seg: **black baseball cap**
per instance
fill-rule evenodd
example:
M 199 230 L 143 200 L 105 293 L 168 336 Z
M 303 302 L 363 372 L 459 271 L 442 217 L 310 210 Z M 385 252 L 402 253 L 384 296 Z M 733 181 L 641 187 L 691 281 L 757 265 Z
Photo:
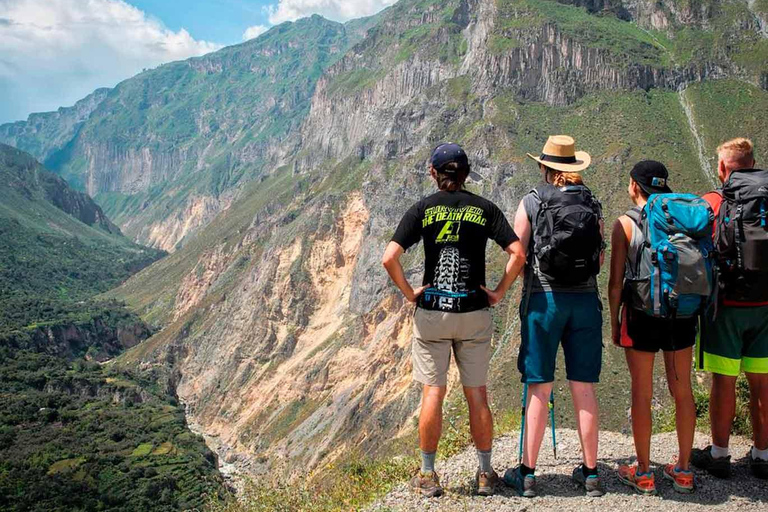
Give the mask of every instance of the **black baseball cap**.
M 649 160 L 639 162 L 635 165 L 630 174 L 632 178 L 640 187 L 645 192 L 650 195 L 656 194 L 671 193 L 672 191 L 668 185 L 669 175 L 667 168 L 660 162 Z
M 461 170 L 469 170 L 470 166 L 466 153 L 458 144 L 452 143 L 440 143 L 433 151 L 430 161 L 431 164 L 437 171 L 449 174 L 456 172 L 455 170 L 449 170 L 444 168 L 451 163 L 457 163 Z

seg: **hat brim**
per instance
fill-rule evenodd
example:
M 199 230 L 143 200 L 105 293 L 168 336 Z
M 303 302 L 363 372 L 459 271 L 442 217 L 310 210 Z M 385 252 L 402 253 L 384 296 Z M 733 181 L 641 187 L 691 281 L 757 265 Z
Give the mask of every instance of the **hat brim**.
M 654 187 L 650 186 L 640 183 L 635 180 L 635 182 L 644 192 L 650 196 L 656 194 L 662 194 L 673 193 L 672 189 L 667 185 L 663 187 Z
M 562 172 L 581 172 L 588 168 L 591 164 L 591 156 L 587 153 L 583 151 L 575 151 L 576 163 L 557 163 L 549 161 L 544 161 L 540 158 L 528 153 L 527 156 L 538 163 L 546 166 L 551 169 Z

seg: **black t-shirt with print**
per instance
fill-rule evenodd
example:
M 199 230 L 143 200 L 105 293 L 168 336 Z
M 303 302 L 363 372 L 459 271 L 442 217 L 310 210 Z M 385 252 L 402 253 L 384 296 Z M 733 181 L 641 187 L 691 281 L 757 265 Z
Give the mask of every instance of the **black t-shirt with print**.
M 401 221 L 392 240 L 407 250 L 423 238 L 425 255 L 425 271 L 423 283 L 432 285 L 419 300 L 418 306 L 424 309 L 454 312 L 470 312 L 489 307 L 487 296 L 479 286 L 485 286 L 485 257 L 487 241 L 491 239 L 504 249 L 518 239 L 509 223 L 499 208 L 490 201 L 467 191 L 450 192 L 440 191 L 418 202 L 409 209 Z

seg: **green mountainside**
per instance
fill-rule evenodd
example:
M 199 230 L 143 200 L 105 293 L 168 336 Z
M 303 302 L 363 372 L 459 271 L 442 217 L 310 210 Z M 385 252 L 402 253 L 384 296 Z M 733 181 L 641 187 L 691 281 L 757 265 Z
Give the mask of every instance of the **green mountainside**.
M 99 95 L 93 109 L 74 130 L 62 120 L 60 133 L 56 133 L 50 122 L 38 130 L 39 118 L 0 127 L 0 140 L 30 152 L 79 189 L 93 195 L 130 237 L 149 245 L 169 250 L 229 205 L 243 180 L 257 177 L 294 150 L 290 136 L 306 116 L 315 85 L 324 70 L 342 56 L 351 45 L 362 38 L 372 19 L 357 20 L 346 26 L 315 16 L 295 22 L 280 24 L 259 38 L 198 58 L 167 64 L 140 74 Z M 59 148 L 52 152 L 53 139 Z
M 122 371 L 98 364 L 147 339 L 153 332 L 140 318 L 115 301 L 94 300 L 94 296 L 118 284 L 163 255 L 159 251 L 138 246 L 124 238 L 88 195 L 70 189 L 65 181 L 46 170 L 28 154 L 0 144 L 0 317 L 0 509 L 13 511 L 92 510 L 156 510 L 187 509 L 204 505 L 207 495 L 214 496 L 223 489 L 215 457 L 200 438 L 190 432 L 170 378 L 154 371 Z
M 90 313 L 84 301 L 119 284 L 133 274 L 155 261 L 163 254 L 159 251 L 138 246 L 125 238 L 88 196 L 70 189 L 65 181 L 46 170 L 31 156 L 9 146 L 0 145 L 0 233 L 4 242 L 0 247 L 0 336 L 16 331 L 19 336 L 30 333 L 45 325 L 55 324 L 63 319 L 86 319 Z

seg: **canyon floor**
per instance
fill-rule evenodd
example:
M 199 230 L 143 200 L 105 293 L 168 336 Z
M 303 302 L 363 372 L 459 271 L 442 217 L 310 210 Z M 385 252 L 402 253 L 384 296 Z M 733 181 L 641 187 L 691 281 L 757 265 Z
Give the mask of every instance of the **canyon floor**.
M 570 478 L 572 470 L 580 461 L 580 448 L 577 434 L 574 430 L 558 429 L 558 460 L 553 457 L 549 431 L 546 436 L 537 470 L 539 497 L 531 499 L 520 498 L 510 489 L 500 484 L 496 496 L 485 498 L 473 494 L 473 482 L 477 461 L 473 447 L 449 459 L 439 461 L 436 468 L 446 492 L 441 498 L 426 499 L 411 493 L 406 481 L 372 506 L 369 512 L 410 511 L 460 511 L 464 512 L 546 510 L 560 511 L 645 510 L 666 511 L 685 510 L 768 510 L 768 482 L 759 480 L 751 475 L 745 456 L 751 446 L 750 440 L 736 437 L 731 440 L 731 452 L 734 463 L 733 477 L 729 480 L 720 480 L 694 468 L 698 487 L 695 493 L 686 495 L 675 492 L 670 483 L 662 478 L 662 468 L 677 452 L 677 441 L 674 432 L 654 435 L 652 445 L 652 459 L 659 495 L 655 497 L 640 496 L 619 481 L 615 471 L 619 464 L 632 460 L 634 449 L 631 437 L 618 433 L 601 432 L 599 470 L 608 494 L 601 498 L 587 498 Z M 510 434 L 496 440 L 494 446 L 494 466 L 501 476 L 504 469 L 517 464 L 518 454 L 518 435 Z M 707 435 L 697 434 L 694 446 L 703 447 L 709 442 Z

